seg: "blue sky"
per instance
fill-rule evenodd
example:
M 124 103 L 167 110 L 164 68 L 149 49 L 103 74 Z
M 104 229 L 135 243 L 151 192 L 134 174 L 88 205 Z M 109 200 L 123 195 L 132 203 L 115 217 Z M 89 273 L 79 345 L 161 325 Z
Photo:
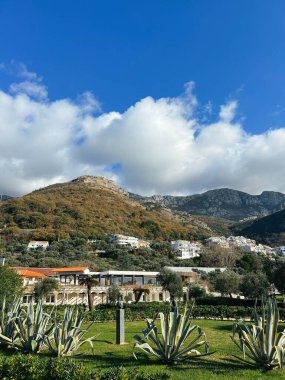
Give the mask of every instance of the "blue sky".
M 121 115 L 138 102 L 149 96 L 153 99 L 178 98 L 183 94 L 185 84 L 191 81 L 195 82 L 194 94 L 197 102 L 195 117 L 212 124 L 218 120 L 221 105 L 237 102 L 234 118 L 240 124 L 243 132 L 249 135 L 261 135 L 272 129 L 283 129 L 285 125 L 285 2 L 281 0 L 181 0 L 107 1 L 87 0 L 83 1 L 51 0 L 0 0 L 0 33 L 1 37 L 0 60 L 3 69 L 0 73 L 0 89 L 6 94 L 13 94 L 14 98 L 21 92 L 18 87 L 11 90 L 11 83 L 29 78 L 15 70 L 15 65 L 24 65 L 27 72 L 37 75 L 35 82 L 44 86 L 49 95 L 36 100 L 51 104 L 58 100 L 68 99 L 75 104 L 82 93 L 92 93 L 102 107 L 92 108 L 92 115 L 107 114 L 113 111 Z M 166 172 L 160 186 L 145 176 L 144 181 L 138 184 L 138 178 L 130 180 L 131 172 L 141 169 L 142 162 L 135 168 L 129 168 L 116 180 L 131 189 L 143 192 L 169 192 L 174 193 L 200 191 L 210 188 L 228 186 L 254 192 L 265 190 L 269 187 L 284 192 L 282 185 L 268 181 L 258 187 L 223 179 L 209 183 L 188 185 L 193 179 L 182 180 L 178 186 L 168 185 L 168 177 L 172 175 Z M 37 186 L 58 178 L 67 179 L 71 176 L 88 170 L 93 174 L 103 174 L 109 168 L 128 168 L 119 155 L 103 159 L 104 153 L 89 160 L 85 159 L 83 167 L 75 173 L 65 167 L 57 172 L 48 171 L 44 179 L 39 177 L 36 170 L 25 168 L 15 175 L 24 177 L 27 170 L 31 172 L 32 186 Z M 29 186 L 20 185 L 20 192 L 28 190 Z M 89 140 L 89 136 L 79 136 L 79 141 Z M 247 163 L 243 173 L 253 170 Z M 87 147 L 80 157 L 87 156 Z M 15 160 L 25 160 L 24 154 Z M 2 190 L 11 191 L 12 185 Z M 110 174 L 118 175 L 115 169 Z M 205 108 L 209 111 L 205 117 Z M 201 126 L 194 133 L 199 133 Z
M 50 98 L 74 97 L 87 90 L 91 91 L 101 100 L 104 111 L 123 111 L 135 102 L 149 95 L 155 98 L 179 95 L 182 90 L 183 84 L 191 80 L 195 81 L 197 95 L 202 103 L 212 102 L 216 107 L 229 98 L 236 97 L 240 100 L 240 114 L 246 118 L 245 126 L 248 131 L 259 132 L 271 127 L 284 126 L 285 110 L 285 3 L 281 0 L 231 0 L 209 0 L 193 1 L 189 0 L 99 1 L 66 1 L 42 0 L 8 1 L 2 0 L 0 4 L 1 61 L 8 62 L 12 59 L 23 62 L 33 71 L 43 77 L 49 89 Z M 0 85 L 5 88 L 10 78 L 1 76 Z

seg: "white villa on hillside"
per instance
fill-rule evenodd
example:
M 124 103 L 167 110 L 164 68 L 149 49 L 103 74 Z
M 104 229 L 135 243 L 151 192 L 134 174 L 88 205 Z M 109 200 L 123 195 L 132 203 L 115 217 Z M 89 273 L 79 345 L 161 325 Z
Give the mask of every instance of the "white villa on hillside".
M 121 246 L 129 247 L 127 246 L 129 246 L 133 248 L 149 248 L 150 244 L 148 241 L 142 240 L 136 237 L 123 235 L 117 234 L 115 234 L 110 236 L 110 241 Z
M 28 249 L 35 249 L 41 247 L 44 249 L 45 249 L 49 246 L 49 242 L 47 241 L 30 241 L 28 244 L 27 250 Z
M 181 259 L 187 259 L 195 257 L 199 257 L 201 252 L 202 244 L 198 242 L 193 242 L 182 240 L 178 240 L 176 241 L 172 241 L 171 244 L 172 249 L 176 252 L 178 258 Z

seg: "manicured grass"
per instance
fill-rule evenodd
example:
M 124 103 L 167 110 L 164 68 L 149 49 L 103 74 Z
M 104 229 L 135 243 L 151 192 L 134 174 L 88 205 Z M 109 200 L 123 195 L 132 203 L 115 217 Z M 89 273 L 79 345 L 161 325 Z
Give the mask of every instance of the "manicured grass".
M 162 365 L 154 358 L 149 358 L 138 350 L 137 351 L 138 361 L 132 355 L 134 341 L 133 336 L 139 333 L 146 326 L 145 322 L 127 322 L 125 326 L 127 344 L 120 346 L 114 344 L 115 338 L 115 323 L 95 323 L 90 330 L 90 335 L 100 334 L 94 344 L 94 354 L 92 354 L 91 348 L 87 345 L 81 350 L 82 354 L 74 359 L 86 364 L 89 367 L 106 370 L 113 366 L 122 365 L 128 368 L 136 368 L 148 373 L 160 371 L 169 373 L 173 380 L 185 379 L 210 380 L 222 379 L 233 380 L 244 380 L 285 379 L 285 369 L 265 372 L 261 369 L 250 367 L 240 362 L 231 355 L 240 355 L 239 351 L 232 342 L 228 336 L 231 334 L 233 322 L 223 321 L 217 321 L 199 320 L 194 322 L 200 325 L 206 333 L 212 355 L 191 360 L 186 363 L 173 366 Z M 6 355 L 12 351 L 1 351 L 1 355 Z
M 138 368 L 147 373 L 158 371 L 164 371 L 170 374 L 172 379 L 205 379 L 209 380 L 224 379 L 239 380 L 244 379 L 248 380 L 279 379 L 285 379 L 285 369 L 265 372 L 261 369 L 252 368 L 240 362 L 231 355 L 240 355 L 239 351 L 229 337 L 232 331 L 233 322 L 223 321 L 217 321 L 199 320 L 194 322 L 199 324 L 206 333 L 212 355 L 191 360 L 187 363 L 173 366 L 169 366 L 161 364 L 154 358 L 148 358 L 143 352 L 139 355 L 139 350 L 136 351 L 138 359 L 136 361 L 132 354 L 134 341 L 133 336 L 138 333 L 146 326 L 145 322 L 128 322 L 125 327 L 126 331 L 126 340 L 128 344 L 120 346 L 114 345 L 115 335 L 115 323 L 102 323 L 94 324 L 92 328 L 92 333 L 100 333 L 94 346 L 94 356 L 85 356 L 76 360 L 85 361 L 87 365 L 98 368 L 107 369 L 114 365 L 121 365 L 131 368 Z M 91 352 L 86 345 L 85 350 Z

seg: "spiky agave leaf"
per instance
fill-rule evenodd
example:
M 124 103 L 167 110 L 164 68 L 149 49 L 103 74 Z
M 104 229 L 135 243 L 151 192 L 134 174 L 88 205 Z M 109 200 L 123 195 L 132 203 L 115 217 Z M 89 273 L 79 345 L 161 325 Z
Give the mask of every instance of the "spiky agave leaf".
M 249 364 L 254 365 L 262 366 L 267 369 L 282 368 L 285 354 L 285 331 L 278 333 L 279 313 L 277 303 L 274 297 L 270 297 L 266 303 L 262 300 L 261 311 L 261 315 L 258 314 L 257 308 L 255 305 L 254 320 L 254 325 L 249 325 L 243 321 L 234 325 L 233 330 L 232 340 L 243 353 L 243 358 L 236 356 L 235 357 Z
M 138 348 L 147 354 L 153 355 L 163 362 L 166 363 L 174 363 L 189 359 L 190 355 L 197 356 L 202 354 L 196 349 L 203 346 L 205 349 L 205 354 L 208 354 L 208 345 L 205 334 L 202 331 L 199 326 L 195 325 L 193 327 L 191 318 L 192 310 L 185 307 L 184 314 L 180 315 L 177 308 L 167 314 L 159 313 L 160 321 L 161 335 L 159 336 L 157 328 L 155 324 L 156 318 L 152 320 L 147 320 L 147 328 L 142 330 L 143 336 L 135 335 L 134 338 L 137 342 L 135 343 L 134 348 Z M 133 354 L 136 357 L 134 350 Z M 193 337 L 194 332 L 196 335 Z
M 12 346 L 18 348 L 16 343 L 19 338 L 17 330 L 14 322 L 16 318 L 20 315 L 22 311 L 21 306 L 21 298 L 15 298 L 13 302 L 6 308 L 6 299 L 4 296 L 1 313 L 0 330 L 0 344 L 7 346 Z
M 53 327 L 51 321 L 51 314 L 43 313 L 43 306 L 41 302 L 34 306 L 33 302 L 30 302 L 25 312 L 23 311 L 14 321 L 22 346 L 24 352 L 32 353 L 36 353 L 40 351 L 45 345 L 46 337 L 52 333 Z
M 84 337 L 94 322 L 92 322 L 88 325 L 86 329 L 83 329 L 82 326 L 84 319 L 84 315 L 80 312 L 77 306 L 75 308 L 71 307 L 66 307 L 64 313 L 63 319 L 60 323 L 54 324 L 53 328 L 52 335 L 47 337 L 46 340 L 49 350 L 58 356 L 70 356 L 74 354 L 81 346 L 85 344 L 89 344 L 93 351 L 93 342 L 97 336 L 93 336 L 89 338 L 84 339 Z

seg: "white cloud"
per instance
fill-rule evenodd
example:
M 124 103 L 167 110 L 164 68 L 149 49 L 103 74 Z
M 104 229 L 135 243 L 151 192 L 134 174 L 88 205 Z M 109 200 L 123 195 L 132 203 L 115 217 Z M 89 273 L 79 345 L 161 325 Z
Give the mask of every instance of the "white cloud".
M 284 150 L 285 142 L 285 129 L 272 130 L 260 135 L 250 135 L 245 132 L 240 120 L 236 121 L 237 101 L 232 100 L 221 106 L 216 122 L 207 122 L 197 116 L 198 101 L 193 93 L 194 85 L 191 81 L 185 88 L 185 93 L 175 98 L 163 98 L 155 100 L 151 97 L 144 98 L 129 108 L 123 113 L 114 112 L 97 114 L 101 110 L 99 101 L 88 91 L 73 101 L 68 98 L 50 102 L 45 86 L 35 73 L 29 73 L 25 66 L 19 66 L 18 75 L 25 80 L 15 85 L 11 85 L 11 94 L 0 90 L 0 192 L 10 194 L 22 194 L 52 183 L 71 179 L 83 174 L 104 175 L 117 179 L 120 185 L 132 191 L 144 194 L 186 194 L 222 187 L 228 187 L 255 193 L 265 190 L 285 191 L 285 187 L 282 174 L 285 170 Z M 32 83 L 34 87 L 25 87 L 24 82 Z
M 34 72 L 29 71 L 24 63 L 12 60 L 9 64 L 0 63 L 0 71 L 19 78 L 23 81 L 12 83 L 9 88 L 10 93 L 15 95 L 20 94 L 25 94 L 32 98 L 39 100 L 46 100 L 48 96 L 47 88 L 42 82 L 42 77 L 40 77 Z
M 26 94 L 31 97 L 37 99 L 42 100 L 47 98 L 48 94 L 46 86 L 43 85 L 39 83 L 27 80 L 24 81 L 19 83 L 12 83 L 9 88 L 10 92 L 13 94 L 22 94 L 20 93 Z

